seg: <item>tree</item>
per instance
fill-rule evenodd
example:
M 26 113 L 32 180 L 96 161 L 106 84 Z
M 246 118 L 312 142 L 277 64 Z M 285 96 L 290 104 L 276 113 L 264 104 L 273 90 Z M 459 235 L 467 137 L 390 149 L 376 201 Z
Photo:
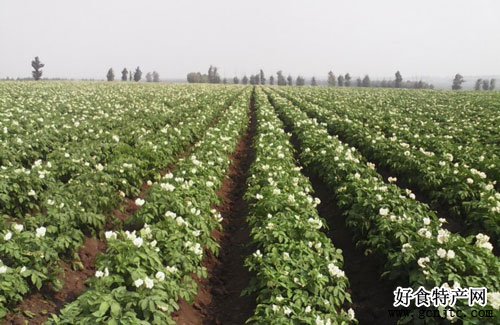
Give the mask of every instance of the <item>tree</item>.
M 462 88 L 462 83 L 465 82 L 462 75 L 458 74 L 456 74 L 454 79 L 453 80 L 452 86 L 452 90 L 461 90 Z
M 357 88 L 358 87 L 362 87 L 362 82 L 361 78 L 358 77 L 356 81 Z
M 277 85 L 280 86 L 286 86 L 287 84 L 287 82 L 284 76 L 283 75 L 282 71 L 281 70 L 277 72 Z
M 490 82 L 489 90 L 492 91 L 495 89 L 495 85 L 496 81 L 495 79 L 491 79 Z
M 274 76 L 270 76 L 269 80 L 269 84 L 272 85 L 274 85 Z
M 254 80 L 256 85 L 259 85 L 261 82 L 260 78 L 260 74 L 256 74 L 255 76 L 254 74 Z
M 129 81 L 132 81 L 132 72 L 130 69 L 129 74 Z
M 112 68 L 110 68 L 107 73 L 106 78 L 107 76 L 107 81 L 114 81 L 114 76 L 115 78 L 114 72 Z
M 244 76 L 242 79 L 242 84 L 247 85 L 249 81 L 248 77 L 245 75 Z
M 134 73 L 133 80 L 136 82 L 140 81 L 142 77 L 142 72 L 139 67 L 137 67 Z
M 330 87 L 334 87 L 336 84 L 336 78 L 332 71 L 329 71 L 328 76 L 328 84 Z
M 213 74 L 214 80 L 213 78 L 213 83 L 219 84 L 221 83 L 221 79 L 219 74 L 218 72 L 218 68 L 216 67 L 214 67 Z
M 125 68 L 124 68 L 121 73 L 122 73 L 122 75 L 121 80 L 123 81 L 127 81 L 128 74 L 128 70 Z
M 189 74 L 188 72 L 187 79 L 188 83 L 197 83 L 208 82 L 208 77 L 205 73 L 205 75 L 203 75 L 199 72 L 190 72 Z
M 222 82 L 223 84 L 227 84 L 228 83 L 227 78 L 223 78 Z
M 345 79 L 344 82 L 345 87 L 350 87 L 351 85 L 351 79 L 352 79 L 349 73 L 346 73 L 345 77 L 343 78 Z
M 287 78 L 287 85 L 289 86 L 293 86 L 293 79 L 291 75 L 290 74 Z
M 403 79 L 401 74 L 400 71 L 397 71 L 395 74 L 395 88 L 401 88 L 401 86 Z
M 160 81 L 160 77 L 158 72 L 154 71 L 153 72 L 153 82 L 158 82 Z
M 44 64 L 40 61 L 38 56 L 36 56 L 34 60 L 31 61 L 31 65 L 33 68 L 32 75 L 34 79 L 35 80 L 37 81 L 41 79 L 43 72 L 41 69 L 44 67 Z
M 481 87 L 482 79 L 477 79 L 475 85 L 474 89 L 477 91 L 481 90 Z
M 266 80 L 264 74 L 263 70 L 261 68 L 260 73 L 260 84 L 265 85 Z
M 236 75 L 233 79 L 233 84 L 239 84 L 239 79 Z
M 211 83 L 221 83 L 221 79 L 219 73 L 218 75 L 217 67 L 210 66 L 208 72 L 208 82 Z
M 295 86 L 304 86 L 305 84 L 305 79 L 301 76 L 297 76 L 295 84 L 297 85 Z
M 152 82 L 152 76 L 151 72 L 148 72 L 146 75 L 146 82 Z
M 344 85 L 344 78 L 341 74 L 337 79 L 337 82 L 339 87 L 343 87 Z
M 213 68 L 211 64 L 208 71 L 208 81 L 209 83 L 213 83 L 214 78 L 213 73 Z
M 317 86 L 317 82 L 315 78 L 316 77 L 312 77 L 311 82 L 311 86 Z
M 487 79 L 483 80 L 483 82 L 482 87 L 484 91 L 488 91 L 489 89 L 489 83 Z
M 365 76 L 362 81 L 362 86 L 365 87 L 370 87 L 371 84 L 370 79 L 368 75 L 365 75 Z

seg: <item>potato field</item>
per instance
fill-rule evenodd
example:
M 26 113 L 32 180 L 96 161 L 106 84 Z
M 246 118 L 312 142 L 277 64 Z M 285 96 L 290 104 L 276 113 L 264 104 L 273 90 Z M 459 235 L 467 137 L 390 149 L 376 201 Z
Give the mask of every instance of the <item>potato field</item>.
M 128 84 L 88 82 L 0 82 L 0 324 L 316 324 L 498 324 L 500 301 L 500 263 L 498 257 L 500 238 L 500 92 L 457 92 L 425 90 L 217 85 Z M 424 293 L 438 287 L 444 290 L 429 305 L 395 304 L 405 287 Z M 466 288 L 487 288 L 481 304 L 472 304 L 473 296 Z M 444 303 L 449 292 L 454 293 L 452 305 Z

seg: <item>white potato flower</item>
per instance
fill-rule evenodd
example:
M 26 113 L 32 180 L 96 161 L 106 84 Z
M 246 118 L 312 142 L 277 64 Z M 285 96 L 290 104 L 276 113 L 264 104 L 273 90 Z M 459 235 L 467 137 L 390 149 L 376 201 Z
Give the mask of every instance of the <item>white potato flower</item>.
M 162 183 L 161 185 L 160 183 L 160 187 L 164 190 L 169 192 L 173 192 L 175 190 L 175 186 L 169 183 Z
M 4 236 L 4 240 L 7 241 L 9 241 L 12 237 L 12 232 L 8 231 Z
M 163 281 L 165 278 L 165 273 L 160 271 L 159 271 L 155 274 L 155 278 L 160 281 Z
M 113 231 L 106 231 L 105 234 L 105 238 L 108 240 L 112 239 L 116 239 L 117 238 L 117 234 Z
M 437 251 L 437 253 L 438 257 L 442 258 L 446 258 L 447 253 L 445 249 L 441 248 L 440 247 Z
M 134 286 L 138 288 L 142 286 L 144 283 L 145 282 L 141 279 L 138 279 L 134 281 Z
M 454 251 L 452 250 L 448 250 L 446 254 L 446 258 L 449 260 L 453 259 L 453 257 L 454 259 L 456 255 Z
M 430 258 L 428 257 L 422 257 L 418 259 L 417 263 L 421 268 L 425 268 L 427 267 L 426 263 L 430 262 Z
M 144 280 L 144 285 L 145 283 L 146 288 L 151 289 L 154 287 L 154 283 L 153 279 L 151 279 L 148 277 L 147 276 Z
M 447 242 L 449 238 L 450 234 L 450 232 L 448 230 L 444 229 L 439 229 L 438 232 L 437 239 L 438 243 L 442 244 Z
M 39 237 L 44 237 L 46 233 L 46 228 L 42 226 L 42 227 L 37 228 L 36 231 L 36 237 L 41 238 Z
M 382 216 L 387 216 L 389 212 L 389 209 L 387 208 L 380 208 L 379 210 L 379 214 Z
M 355 313 L 353 309 L 351 308 L 349 308 L 348 313 L 349 320 L 354 320 L 355 318 Z
M 253 253 L 253 256 L 257 258 L 262 258 L 263 256 L 261 252 L 259 251 L 261 250 L 257 250 L 257 251 Z
M 331 276 L 340 277 L 338 278 L 343 277 L 345 276 L 345 272 L 343 271 L 334 264 L 333 263 L 329 263 L 328 265 L 328 269 Z
M 499 310 L 500 308 L 500 292 L 488 292 L 487 295 L 488 304 L 494 308 L 492 309 Z
M 138 237 L 133 240 L 133 244 L 137 247 L 141 247 L 143 244 L 143 239 L 140 237 Z
M 168 274 L 173 274 L 178 272 L 179 271 L 177 267 L 175 266 L 166 266 L 165 269 Z
M 412 247 L 410 243 L 406 243 L 402 245 L 402 247 L 401 252 L 406 253 L 409 249 L 413 248 Z

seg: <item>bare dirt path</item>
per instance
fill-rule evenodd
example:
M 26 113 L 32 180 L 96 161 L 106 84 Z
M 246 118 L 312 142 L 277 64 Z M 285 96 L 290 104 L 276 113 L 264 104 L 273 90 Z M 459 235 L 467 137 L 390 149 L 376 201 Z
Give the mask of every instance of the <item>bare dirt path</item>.
M 200 288 L 194 304 L 190 305 L 185 302 L 181 302 L 181 308 L 174 316 L 178 324 L 243 324 L 252 315 L 255 308 L 255 296 L 241 296 L 241 292 L 247 287 L 251 278 L 251 274 L 244 266 L 244 259 L 253 252 L 250 242 L 250 232 L 246 219 L 248 212 L 248 206 L 243 196 L 247 189 L 246 180 L 249 175 L 249 169 L 255 158 L 255 153 L 253 147 L 253 140 L 256 130 L 256 119 L 253 94 L 250 101 L 249 113 L 251 118 L 249 126 L 246 133 L 239 143 L 236 151 L 232 158 L 232 163 L 228 175 L 218 193 L 223 203 L 217 208 L 223 218 L 223 229 L 221 233 L 217 232 L 213 234 L 220 244 L 220 251 L 218 257 L 211 255 L 205 259 L 204 264 L 209 273 L 208 279 L 198 281 Z

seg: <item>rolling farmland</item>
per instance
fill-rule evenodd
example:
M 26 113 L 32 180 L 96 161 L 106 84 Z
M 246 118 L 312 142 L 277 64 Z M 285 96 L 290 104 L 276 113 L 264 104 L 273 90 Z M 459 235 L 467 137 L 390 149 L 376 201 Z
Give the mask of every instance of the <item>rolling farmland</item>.
M 433 323 L 497 324 L 500 305 L 500 264 L 497 256 L 500 233 L 500 92 L 453 92 L 424 90 L 356 89 L 223 85 L 192 85 L 0 82 L 0 320 L 1 324 L 265 324 L 357 324 Z M 435 304 L 414 307 L 413 315 L 388 315 L 393 306 L 397 287 L 428 290 L 435 287 L 458 291 L 463 288 L 487 288 L 487 304 L 470 306 L 470 301 L 459 296 L 451 309 Z M 479 308 L 492 317 L 475 317 Z M 433 316 L 418 317 L 421 311 L 434 312 Z

